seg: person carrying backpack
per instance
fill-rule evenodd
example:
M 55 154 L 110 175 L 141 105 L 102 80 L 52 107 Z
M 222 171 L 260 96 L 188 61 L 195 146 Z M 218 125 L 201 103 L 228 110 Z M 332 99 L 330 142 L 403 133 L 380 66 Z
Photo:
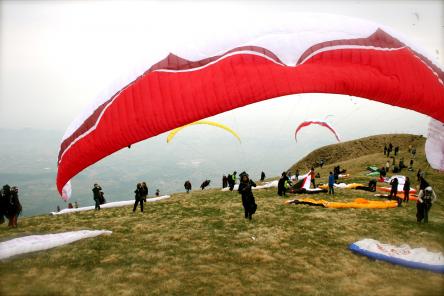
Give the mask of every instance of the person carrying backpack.
M 437 199 L 436 195 L 431 186 L 429 186 L 419 192 L 417 203 L 417 212 L 416 216 L 417 218 L 417 222 L 420 223 L 424 219 L 424 223 L 428 223 L 428 213 L 430 210 L 434 201 Z

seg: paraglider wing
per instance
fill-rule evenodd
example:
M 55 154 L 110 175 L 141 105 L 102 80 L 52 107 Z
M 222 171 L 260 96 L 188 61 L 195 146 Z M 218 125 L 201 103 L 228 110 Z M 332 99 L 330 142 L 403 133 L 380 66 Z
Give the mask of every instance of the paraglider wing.
M 322 126 L 327 128 L 331 131 L 332 131 L 336 138 L 339 143 L 341 141 L 337 132 L 330 124 L 325 121 L 316 121 L 312 120 L 310 121 L 305 121 L 300 124 L 296 129 L 295 134 L 295 139 L 297 142 L 297 135 L 299 131 L 303 128 L 314 124 Z
M 427 160 L 432 167 L 441 171 L 444 171 L 444 124 L 436 120 L 432 119 L 429 124 L 428 136 L 425 145 L 425 149 Z
M 241 142 L 241 140 L 238 134 L 233 130 L 227 126 L 216 122 L 205 120 L 199 120 L 201 121 L 194 122 L 175 129 L 170 132 L 167 137 L 167 143 L 168 143 L 175 137 L 177 133 L 186 128 L 193 125 L 198 125 L 202 124 L 214 126 L 222 129 L 225 130 L 230 133 L 235 137 Z
M 58 158 L 57 187 L 60 194 L 64 185 L 79 172 L 103 158 L 127 146 L 184 125 L 230 110 L 261 101 L 290 94 L 305 93 L 332 93 L 356 96 L 417 111 L 444 123 L 444 72 L 428 55 L 405 41 L 390 30 L 369 22 L 343 16 L 299 14 L 295 15 L 279 15 L 279 22 L 273 23 L 268 19 L 251 26 L 244 26 L 233 34 L 237 37 L 197 43 L 211 48 L 180 53 L 181 57 L 171 54 L 130 81 L 124 81 L 114 94 L 101 96 L 92 106 L 84 111 L 68 128 L 62 140 Z M 211 52 L 204 59 L 203 52 Z
M 61 196 L 64 201 L 66 201 L 70 199 L 72 194 L 72 188 L 71 183 L 69 180 L 65 185 L 62 190 L 62 196 Z

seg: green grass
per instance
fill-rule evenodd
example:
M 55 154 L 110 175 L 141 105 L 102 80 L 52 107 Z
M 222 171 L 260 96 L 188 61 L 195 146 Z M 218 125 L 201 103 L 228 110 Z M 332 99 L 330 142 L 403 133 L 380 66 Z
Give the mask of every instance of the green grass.
M 167 295 L 354 295 L 442 295 L 444 291 L 444 275 L 410 269 L 373 260 L 354 254 L 346 248 L 349 244 L 363 238 L 373 238 L 386 243 L 399 244 L 407 243 L 414 247 L 422 247 L 442 252 L 444 244 L 444 219 L 442 198 L 431 208 L 429 225 L 416 223 L 414 202 L 403 208 L 379 210 L 347 209 L 330 209 L 300 205 L 284 205 L 284 199 L 277 197 L 275 189 L 254 191 L 259 209 L 251 222 L 244 219 L 240 196 L 237 192 L 222 192 L 218 190 L 195 191 L 190 194 L 180 193 L 165 201 L 147 204 L 145 213 L 132 213 L 130 207 L 84 212 L 66 215 L 27 217 L 19 220 L 19 228 L 11 230 L 2 225 L 0 229 L 0 240 L 23 235 L 86 229 L 105 229 L 113 231 L 112 235 L 83 240 L 62 247 L 9 259 L 0 263 L 0 295 L 144 295 L 148 294 Z M 383 155 L 361 153 L 359 158 L 339 162 L 353 175 L 347 182 L 370 180 L 364 175 L 366 165 L 386 163 Z M 334 199 L 348 201 L 361 197 L 373 199 L 372 193 L 344 189 L 338 190 Z M 426 177 L 434 186 L 440 198 L 444 192 L 443 175 L 428 168 Z M 417 167 L 426 167 L 423 149 L 419 149 Z M 321 176 L 326 177 L 334 162 L 320 170 Z M 321 194 L 314 198 L 333 199 L 327 195 Z

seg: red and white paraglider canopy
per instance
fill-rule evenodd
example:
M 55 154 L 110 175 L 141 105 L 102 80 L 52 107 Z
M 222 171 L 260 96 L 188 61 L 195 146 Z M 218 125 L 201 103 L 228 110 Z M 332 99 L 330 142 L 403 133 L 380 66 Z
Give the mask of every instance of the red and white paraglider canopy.
M 428 115 L 439 122 L 444 122 L 444 71 L 427 54 L 388 29 L 370 22 L 342 16 L 326 15 L 300 14 L 279 16 L 278 23 L 263 19 L 259 22 L 232 32 L 233 38 L 220 38 L 216 35 L 204 43 L 201 39 L 194 44 L 202 44 L 206 47 L 184 52 L 180 49 L 170 49 L 179 55 L 171 54 L 164 59 L 148 67 L 137 77 L 122 83 L 116 92 L 100 98 L 92 107 L 87 109 L 72 123 L 63 137 L 58 158 L 57 187 L 60 193 L 67 182 L 82 170 L 103 158 L 129 145 L 183 125 L 239 107 L 284 95 L 303 93 L 331 93 L 352 95 L 409 109 Z M 201 53 L 216 53 L 205 56 Z
M 334 135 L 338 142 L 340 142 L 340 138 L 338 133 L 337 133 L 336 129 L 332 128 L 334 127 L 326 121 L 320 120 L 308 120 L 301 123 L 300 123 L 296 129 L 295 134 L 295 139 L 297 142 L 297 135 L 299 131 L 303 128 L 307 127 L 311 125 L 317 125 L 322 126 L 330 130 Z

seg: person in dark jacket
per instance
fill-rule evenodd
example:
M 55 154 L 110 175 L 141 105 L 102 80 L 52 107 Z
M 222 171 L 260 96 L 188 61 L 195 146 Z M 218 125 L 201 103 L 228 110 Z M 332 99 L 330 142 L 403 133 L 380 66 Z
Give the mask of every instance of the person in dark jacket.
M 141 196 L 144 202 L 146 202 L 147 197 L 149 193 L 149 192 L 146 182 L 142 182 L 142 187 Z
M 334 177 L 335 182 L 337 182 L 339 178 L 340 168 L 340 166 L 335 166 L 333 171 Z
M 244 210 L 245 218 L 250 220 L 252 219 L 252 215 L 256 212 L 257 206 L 255 202 L 255 199 L 252 191 L 252 187 L 256 187 L 256 184 L 251 180 L 249 178 L 248 174 L 244 172 L 243 171 L 240 175 L 240 182 L 239 186 L 238 191 L 242 196 L 242 204 L 244 208 Z
M 208 180 L 205 180 L 201 185 L 200 187 L 203 191 L 208 185 L 209 187 L 209 185 L 211 181 L 207 179 Z
M 3 224 L 5 221 L 5 217 L 7 217 L 7 209 L 10 199 L 10 189 L 9 185 L 4 185 L 2 189 L 0 191 L 0 224 Z
M 104 192 L 102 191 L 100 191 L 100 196 L 99 201 L 100 205 L 102 205 L 106 203 L 106 198 L 105 200 Z
M 397 199 L 397 193 L 398 185 L 399 183 L 397 178 L 394 178 L 390 183 L 391 187 L 391 191 L 389 195 L 389 199 L 391 200 L 392 198 Z M 398 204 L 399 206 L 399 202 L 398 200 Z
M 95 210 L 100 210 L 100 203 L 101 193 L 100 193 L 102 189 L 97 183 L 95 183 L 93 189 L 92 188 L 93 194 L 93 198 L 95 202 Z
M 260 181 L 264 181 L 266 176 L 265 175 L 265 174 L 262 170 L 261 174 Z
M 228 179 L 226 175 L 223 175 L 222 182 L 222 188 L 224 188 L 228 187 Z
M 388 151 L 387 146 L 385 143 L 384 148 L 384 155 L 388 154 L 387 153 L 387 149 Z
M 296 182 L 298 180 L 299 176 L 299 171 L 297 168 L 295 172 L 295 176 Z
M 281 196 L 285 196 L 286 190 L 285 184 L 289 179 L 286 172 L 283 172 L 281 175 L 281 177 L 278 182 L 278 195 Z
M 14 185 L 11 189 L 11 194 L 10 203 L 7 211 L 8 215 L 9 224 L 7 225 L 10 227 L 16 228 L 17 226 L 17 220 L 22 210 L 22 207 L 19 200 L 18 195 L 18 188 Z
M 184 187 L 187 193 L 188 193 L 192 190 L 192 186 L 190 181 L 188 180 L 184 183 Z
M 408 203 L 409 199 L 410 187 L 410 182 L 409 177 L 406 177 L 405 180 L 405 182 L 403 186 L 404 198 L 404 202 L 407 203 Z
M 396 156 L 398 154 L 399 150 L 399 146 L 396 146 L 394 149 L 394 155 Z
M 133 212 L 135 212 L 138 204 L 140 203 L 141 212 L 143 212 L 143 208 L 144 200 L 143 198 L 144 190 L 141 183 L 138 183 L 136 187 L 136 190 L 134 191 L 135 195 L 135 201 L 133 209 Z

